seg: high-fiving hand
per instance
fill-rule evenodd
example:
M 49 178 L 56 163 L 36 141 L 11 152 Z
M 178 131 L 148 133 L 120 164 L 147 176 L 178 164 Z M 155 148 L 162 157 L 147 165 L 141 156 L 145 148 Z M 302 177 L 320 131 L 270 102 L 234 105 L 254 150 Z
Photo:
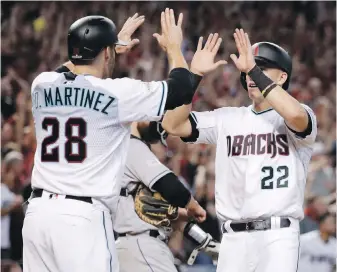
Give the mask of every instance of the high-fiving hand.
M 197 50 L 195 53 L 191 63 L 191 72 L 198 74 L 202 76 L 216 69 L 221 65 L 227 64 L 227 61 L 221 60 L 215 63 L 214 62 L 215 57 L 220 47 L 222 40 L 217 33 L 213 34 L 210 34 L 203 49 L 202 46 L 203 37 L 200 37 L 198 43 Z
M 244 32 L 243 29 L 236 29 L 234 35 L 235 42 L 239 53 L 239 59 L 235 54 L 231 54 L 230 57 L 233 61 L 237 68 L 242 72 L 247 73 L 256 65 L 254 57 L 252 50 L 252 47 L 247 33 Z
M 157 39 L 157 40 L 160 46 L 165 52 L 168 50 L 178 48 L 180 49 L 183 40 L 182 29 L 183 14 L 181 12 L 179 15 L 177 23 L 176 22 L 175 18 L 174 11 L 171 9 L 166 8 L 164 12 L 161 13 L 161 29 L 162 33 L 160 34 L 156 33 L 152 35 Z
M 118 35 L 118 39 L 121 41 L 125 42 L 129 45 L 126 46 L 118 45 L 117 44 L 115 50 L 117 54 L 121 54 L 129 52 L 132 48 L 140 42 L 139 39 L 130 39 L 133 34 L 138 28 L 140 26 L 144 23 L 145 19 L 145 16 L 138 16 L 138 13 L 136 13 L 126 21 Z

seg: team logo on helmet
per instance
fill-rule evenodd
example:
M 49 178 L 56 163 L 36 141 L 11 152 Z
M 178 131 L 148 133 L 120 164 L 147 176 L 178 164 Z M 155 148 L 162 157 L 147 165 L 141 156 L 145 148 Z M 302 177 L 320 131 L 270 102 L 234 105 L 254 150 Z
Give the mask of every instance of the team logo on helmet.
M 73 53 L 72 58 L 77 59 L 82 59 L 82 55 L 79 55 L 79 48 L 75 47 L 74 49 L 73 47 Z
M 259 52 L 259 46 L 256 46 L 253 51 L 253 55 L 256 56 L 258 56 Z

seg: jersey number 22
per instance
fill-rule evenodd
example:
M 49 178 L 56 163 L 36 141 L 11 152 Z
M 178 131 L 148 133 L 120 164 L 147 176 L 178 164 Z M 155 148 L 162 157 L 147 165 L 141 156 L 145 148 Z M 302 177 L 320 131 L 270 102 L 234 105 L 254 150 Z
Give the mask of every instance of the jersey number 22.
M 64 155 L 66 160 L 70 163 L 79 163 L 83 162 L 86 157 L 87 151 L 87 147 L 86 143 L 83 139 L 86 137 L 87 131 L 87 125 L 86 121 L 82 118 L 69 118 L 65 124 L 65 136 L 67 140 L 65 143 L 65 153 Z M 59 146 L 52 148 L 49 153 L 47 149 L 48 145 L 54 144 L 59 138 L 60 134 L 60 124 L 57 118 L 52 117 L 48 117 L 43 120 L 42 124 L 42 128 L 46 131 L 50 125 L 51 129 L 51 135 L 45 138 L 42 143 L 41 154 L 41 161 L 46 162 L 59 162 Z M 78 136 L 73 136 L 73 127 L 78 127 Z M 78 152 L 76 153 L 73 152 L 73 144 L 77 144 Z

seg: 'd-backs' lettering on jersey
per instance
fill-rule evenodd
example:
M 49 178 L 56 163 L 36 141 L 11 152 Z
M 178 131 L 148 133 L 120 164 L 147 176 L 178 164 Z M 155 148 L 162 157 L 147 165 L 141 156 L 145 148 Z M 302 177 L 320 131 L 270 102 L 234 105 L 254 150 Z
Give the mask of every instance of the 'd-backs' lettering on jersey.
M 120 181 L 123 173 L 130 136 L 130 125 L 132 121 L 156 121 L 160 119 L 163 113 L 167 95 L 167 85 L 165 81 L 147 83 L 126 78 L 120 79 L 101 79 L 88 75 L 79 75 L 70 80 L 66 73 L 46 72 L 39 75 L 33 82 L 31 91 L 33 104 L 32 108 L 35 125 L 37 143 L 32 180 L 32 187 L 44 189 L 54 193 L 96 197 L 109 197 L 120 191 Z
M 284 120 L 276 111 L 271 109 L 260 113 L 254 113 L 252 106 L 239 108 L 233 107 L 222 108 L 209 112 L 192 112 L 191 116 L 196 121 L 196 127 L 199 131 L 199 137 L 195 143 L 217 144 L 216 159 L 216 207 L 219 218 L 223 220 L 237 220 L 254 219 L 273 216 L 287 216 L 299 219 L 303 218 L 303 197 L 308 167 L 312 152 L 312 148 L 317 132 L 316 118 L 312 110 L 308 106 L 303 105 L 309 114 L 312 121 L 312 132 L 304 138 L 299 137 L 287 127 Z
M 122 178 L 122 187 L 126 188 L 130 191 L 134 190 L 139 183 L 142 183 L 146 186 L 151 189 L 154 184 L 161 178 L 171 172 L 166 166 L 161 163 L 146 144 L 139 139 L 135 138 L 132 138 L 129 147 L 124 174 Z M 114 213 L 115 217 L 114 220 L 114 230 L 119 233 L 140 233 L 152 229 L 157 229 L 156 227 L 141 220 L 135 211 L 133 195 L 128 195 L 127 197 L 121 196 L 119 198 L 117 207 Z

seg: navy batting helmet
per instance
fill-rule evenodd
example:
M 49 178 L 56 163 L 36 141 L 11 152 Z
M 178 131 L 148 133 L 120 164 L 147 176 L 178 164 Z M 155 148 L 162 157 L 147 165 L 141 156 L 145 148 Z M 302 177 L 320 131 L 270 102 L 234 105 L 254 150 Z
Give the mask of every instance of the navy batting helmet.
M 292 60 L 288 53 L 281 47 L 273 43 L 267 42 L 260 42 L 256 43 L 252 46 L 256 64 L 260 67 L 267 68 L 276 68 L 281 70 L 287 73 L 288 77 L 286 81 L 283 85 L 283 87 L 286 91 L 288 89 L 291 75 L 292 71 Z M 247 91 L 246 75 L 245 73 L 241 73 L 241 78 L 240 76 L 241 83 Z
M 127 45 L 127 44 L 118 40 L 116 28 L 115 24 L 109 19 L 105 17 L 101 16 L 89 16 L 76 20 L 70 27 L 68 31 L 68 54 L 69 60 L 75 64 L 84 64 L 95 59 L 96 56 L 105 48 L 109 46 L 116 45 Z

